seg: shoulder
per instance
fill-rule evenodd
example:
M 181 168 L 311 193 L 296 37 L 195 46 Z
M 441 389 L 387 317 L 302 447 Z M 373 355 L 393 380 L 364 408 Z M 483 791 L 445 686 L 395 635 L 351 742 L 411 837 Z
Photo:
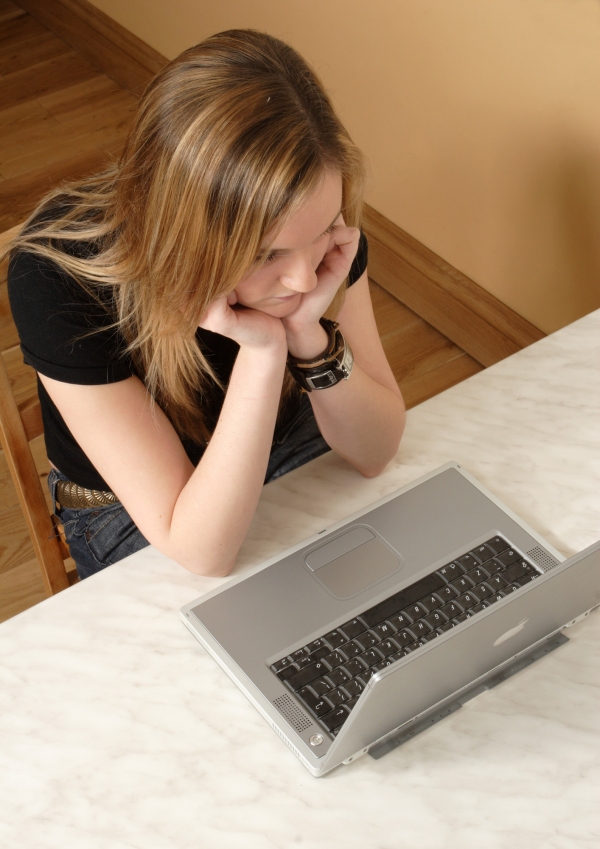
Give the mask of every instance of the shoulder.
M 356 255 L 350 270 L 348 278 L 348 286 L 352 286 L 364 273 L 367 267 L 368 261 L 368 243 L 367 238 L 362 230 Z
M 25 362 L 46 376 L 69 383 L 108 383 L 126 378 L 133 373 L 133 365 L 126 351 L 126 344 L 115 325 L 108 294 L 99 296 L 86 284 L 76 279 L 51 259 L 26 250 L 20 250 L 11 257 L 8 276 L 8 292 L 11 311 L 20 339 Z

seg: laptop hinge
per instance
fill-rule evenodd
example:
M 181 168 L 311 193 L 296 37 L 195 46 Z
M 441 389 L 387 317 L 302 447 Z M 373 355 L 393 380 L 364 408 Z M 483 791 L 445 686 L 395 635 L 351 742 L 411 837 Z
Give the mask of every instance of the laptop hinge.
M 405 724 L 399 729 L 369 749 L 369 755 L 375 759 L 379 759 L 409 740 L 459 709 L 466 703 L 481 693 L 491 689 L 562 645 L 569 642 L 569 638 L 559 631 L 537 646 L 531 651 L 523 655 L 500 671 L 492 674 L 488 679 L 480 680 L 473 686 L 463 691 L 457 696 L 446 701 L 424 716 Z

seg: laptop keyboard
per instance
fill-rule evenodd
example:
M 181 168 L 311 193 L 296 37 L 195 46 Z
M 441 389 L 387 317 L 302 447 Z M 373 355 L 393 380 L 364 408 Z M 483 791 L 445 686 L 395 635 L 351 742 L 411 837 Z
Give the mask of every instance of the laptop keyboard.
M 337 735 L 372 675 L 491 605 L 540 575 L 536 568 L 512 548 L 504 538 L 496 536 L 338 627 L 272 664 L 271 669 L 294 694 L 308 711 L 333 738 Z

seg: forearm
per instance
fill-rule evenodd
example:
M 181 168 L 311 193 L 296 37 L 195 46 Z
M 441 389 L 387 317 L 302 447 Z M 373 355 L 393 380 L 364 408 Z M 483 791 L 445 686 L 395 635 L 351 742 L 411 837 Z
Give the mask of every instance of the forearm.
M 340 381 L 337 385 L 324 390 L 314 391 L 309 394 L 317 422 L 323 436 L 332 449 L 346 460 L 365 476 L 372 477 L 380 473 L 396 454 L 404 428 L 406 415 L 402 398 L 367 375 L 356 363 L 349 379 Z
M 197 574 L 224 575 L 230 571 L 252 520 L 263 486 L 277 413 L 285 364 L 285 350 L 273 352 L 241 349 L 235 364 L 221 413 L 213 435 L 201 460 L 178 497 L 171 518 L 168 543 L 171 554 L 181 565 Z

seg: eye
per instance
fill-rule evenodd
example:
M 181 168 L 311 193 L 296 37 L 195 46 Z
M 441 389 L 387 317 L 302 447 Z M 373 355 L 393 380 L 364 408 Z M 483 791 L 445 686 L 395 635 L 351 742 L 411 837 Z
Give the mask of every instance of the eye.
M 333 223 L 324 231 L 323 236 L 332 234 L 337 228 L 337 224 Z
M 271 252 L 262 258 L 262 264 L 266 264 L 271 262 L 275 260 L 277 256 L 276 252 Z

